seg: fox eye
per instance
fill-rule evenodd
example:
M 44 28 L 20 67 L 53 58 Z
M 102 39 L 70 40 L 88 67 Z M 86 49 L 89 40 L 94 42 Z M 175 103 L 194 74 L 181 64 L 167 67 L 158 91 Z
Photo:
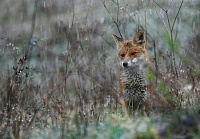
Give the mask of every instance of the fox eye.
M 121 54 L 121 57 L 125 57 L 125 54 Z
M 136 53 L 137 52 L 132 52 L 131 54 L 133 57 Z

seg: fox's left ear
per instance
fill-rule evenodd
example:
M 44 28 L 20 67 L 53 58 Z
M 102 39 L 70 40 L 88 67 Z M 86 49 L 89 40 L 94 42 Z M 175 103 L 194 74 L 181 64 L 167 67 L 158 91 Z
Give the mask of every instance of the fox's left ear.
M 146 38 L 145 31 L 141 30 L 139 30 L 136 34 L 133 39 L 134 43 L 145 47 L 146 42 Z
M 113 34 L 114 35 L 112 35 L 116 43 L 118 49 L 120 47 L 120 43 L 123 42 L 123 39 Z

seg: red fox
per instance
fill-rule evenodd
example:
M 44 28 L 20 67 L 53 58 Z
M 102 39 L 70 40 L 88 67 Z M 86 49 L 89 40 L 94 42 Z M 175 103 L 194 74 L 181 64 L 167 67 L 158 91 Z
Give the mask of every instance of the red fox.
M 150 62 L 147 51 L 145 48 L 146 42 L 145 32 L 143 30 L 139 30 L 136 34 L 132 40 L 129 40 L 123 41 L 123 39 L 114 35 L 113 36 L 117 46 L 118 54 L 120 62 L 119 81 L 119 90 L 120 96 L 122 96 L 127 104 L 134 110 L 138 108 L 143 107 L 145 104 L 145 107 L 150 107 L 151 103 L 150 100 L 151 96 L 147 89 L 147 83 L 145 79 L 145 71 L 151 67 Z

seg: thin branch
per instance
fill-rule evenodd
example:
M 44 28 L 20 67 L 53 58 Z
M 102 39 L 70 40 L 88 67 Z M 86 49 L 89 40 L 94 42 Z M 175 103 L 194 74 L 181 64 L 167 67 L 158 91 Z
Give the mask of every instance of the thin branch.
M 156 85 L 157 87 L 157 83 L 158 73 L 158 68 L 157 57 L 156 50 L 156 46 L 155 39 L 153 42 L 154 54 L 155 65 L 156 71 Z
M 152 1 L 155 1 L 153 2 L 157 4 L 156 5 L 160 7 L 163 11 L 167 12 L 167 10 L 165 9 L 154 0 Z
M 103 35 L 97 33 L 97 35 L 101 37 L 108 45 L 114 48 L 114 46 L 108 41 L 103 37 Z
M 137 25 L 139 31 L 140 28 L 140 22 L 139 17 L 139 13 L 137 14 L 138 16 L 137 15 L 138 19 Z M 140 11 L 139 0 L 138 1 L 137 5 L 138 3 L 137 7 L 137 11 Z
M 147 19 L 146 8 L 145 11 L 145 16 L 144 14 L 145 18 L 145 30 L 146 42 L 147 40 Z
M 101 0 L 101 2 L 102 2 L 104 7 L 112 19 L 112 20 L 116 26 L 120 35 L 121 38 L 123 38 L 121 32 L 119 28 L 119 25 L 118 24 L 110 13 L 108 9 L 105 4 L 105 1 Z
M 124 13 L 125 12 L 131 20 L 132 22 L 136 23 L 135 19 L 133 19 L 133 17 L 124 9 L 126 8 L 122 9 Z M 150 35 L 147 31 L 147 36 L 149 37 L 152 42 L 153 42 L 153 37 L 152 39 L 151 33 Z M 139 25 L 140 28 L 144 30 L 144 27 L 141 25 Z M 116 3 L 115 2 L 115 4 L 116 4 Z
M 119 15 L 118 17 L 119 13 L 119 1 L 117 0 L 117 6 L 118 4 L 117 8 L 118 6 L 117 11 L 117 23 L 119 23 Z
M 161 19 L 160 15 L 159 15 L 157 10 L 155 6 L 156 13 L 159 18 L 163 23 L 165 27 L 169 34 L 169 31 L 165 22 L 163 22 L 165 21 Z
M 32 18 L 31 31 L 29 36 L 28 45 L 29 45 L 28 49 L 26 53 L 26 56 L 29 56 L 29 51 L 31 51 L 33 46 L 32 42 L 31 41 L 32 39 L 35 26 L 35 21 L 36 23 L 35 19 L 36 21 L 37 6 L 39 0 L 35 0 L 34 10 L 33 13 Z M 31 49 L 30 47 L 31 45 Z
M 180 5 L 177 13 L 173 23 L 171 29 L 172 30 L 173 30 L 175 23 L 180 11 L 183 4 L 184 0 L 182 0 L 181 4 Z
M 166 12 L 167 19 L 170 30 L 172 33 L 171 29 L 171 25 L 168 13 Z
M 183 4 L 184 0 L 182 0 L 182 1 L 179 7 L 178 11 L 172 24 L 170 22 L 168 11 L 168 10 L 170 7 L 173 1 L 174 0 L 172 0 L 168 6 L 168 8 L 166 10 L 161 6 L 154 0 L 153 0 L 155 4 L 161 8 L 165 13 L 167 18 L 167 21 L 169 26 L 170 34 L 170 38 L 172 42 L 173 48 L 173 52 L 172 50 L 171 56 L 172 62 L 171 60 L 172 64 L 171 62 L 172 66 L 172 68 L 174 72 L 174 75 L 175 73 L 178 79 L 178 72 L 176 67 L 175 56 L 174 49 L 174 45 L 173 32 L 175 23 L 179 14 L 181 8 Z M 166 26 L 164 23 L 165 27 L 166 27 Z M 156 12 L 158 15 L 157 11 Z

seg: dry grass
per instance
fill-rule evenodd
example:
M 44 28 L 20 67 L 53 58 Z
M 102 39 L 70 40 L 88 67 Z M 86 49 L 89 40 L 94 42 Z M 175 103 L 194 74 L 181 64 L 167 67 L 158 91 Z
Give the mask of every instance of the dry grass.
M 16 2 L 9 0 L 2 0 L 0 7 L 2 13 L 0 16 L 0 32 L 1 36 L 0 45 L 0 62 L 2 66 L 0 68 L 0 91 L 1 95 L 0 102 L 0 138 L 18 138 L 34 136 L 30 132 L 32 131 L 53 134 L 61 138 L 92 137 L 92 132 L 98 132 L 103 133 L 113 128 L 113 130 L 101 137 L 116 138 L 115 134 L 123 132 L 131 134 L 132 130 L 127 126 L 129 133 L 124 126 L 129 124 L 124 118 L 124 112 L 119 100 L 117 86 L 118 60 L 115 45 L 113 40 L 111 34 L 120 34 L 125 38 L 131 38 L 136 31 L 138 27 L 147 29 L 148 35 L 148 43 L 147 48 L 153 65 L 154 73 L 147 75 L 147 80 L 152 84 L 154 92 L 172 107 L 166 107 L 155 102 L 155 108 L 150 116 L 167 117 L 175 108 L 178 112 L 185 111 L 184 108 L 189 107 L 196 107 L 199 103 L 199 80 L 200 76 L 199 59 L 199 22 L 198 1 L 184 1 L 183 5 L 180 9 L 178 16 L 174 16 L 178 11 L 181 1 L 175 0 L 169 8 L 167 18 L 164 11 L 156 4 L 152 1 L 140 1 L 136 2 L 124 1 L 96 1 L 84 0 L 58 1 L 54 0 L 48 1 L 36 1 L 23 0 Z M 169 29 L 169 34 L 166 33 L 169 27 L 162 24 L 167 23 L 168 19 L 172 22 L 176 19 L 173 30 Z M 144 135 L 155 134 L 160 135 L 161 127 L 155 132 L 146 131 Z M 162 7 L 166 7 L 171 2 L 165 2 L 157 1 Z M 194 133 L 198 133 L 199 128 L 195 124 Z M 189 115 L 199 123 L 191 111 Z M 113 114 L 118 115 L 123 118 L 113 118 Z M 138 118 L 139 120 L 130 122 L 136 124 L 143 118 Z M 144 137 L 141 132 L 137 132 L 138 137 Z M 56 127 L 56 134 L 50 129 Z M 104 121 L 107 128 L 101 127 Z M 187 126 L 185 132 L 181 135 L 186 135 L 188 128 Z M 198 116 L 198 109 L 193 112 Z M 117 120 L 118 125 L 111 125 Z M 94 131 L 92 127 L 101 128 Z M 165 114 L 162 114 L 163 108 L 165 109 Z M 120 124 L 120 128 L 116 127 Z M 173 34 L 171 39 L 170 34 Z

